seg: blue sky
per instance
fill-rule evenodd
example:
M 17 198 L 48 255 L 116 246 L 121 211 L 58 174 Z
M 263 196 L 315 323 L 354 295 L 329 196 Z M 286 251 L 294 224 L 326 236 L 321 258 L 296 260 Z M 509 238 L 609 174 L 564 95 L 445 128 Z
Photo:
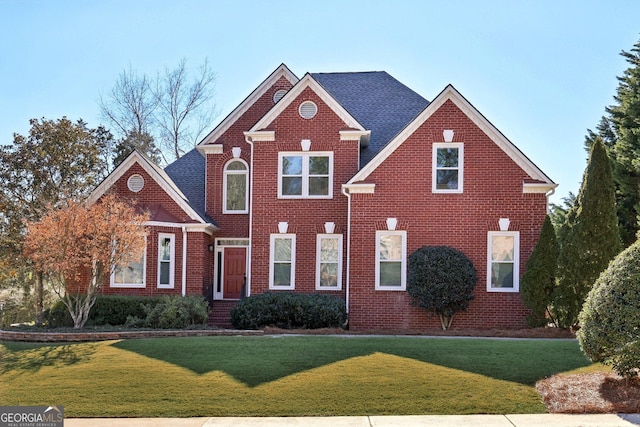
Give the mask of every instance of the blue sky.
M 562 196 L 578 190 L 586 162 L 583 144 L 587 128 L 595 128 L 607 105 L 612 104 L 618 77 L 628 67 L 619 51 L 631 49 L 640 38 L 640 2 L 624 0 L 592 1 L 553 0 L 519 1 L 510 0 L 376 1 L 323 0 L 319 2 L 216 0 L 91 0 L 0 0 L 0 144 L 11 144 L 14 132 L 28 134 L 29 118 L 83 118 L 92 128 L 100 124 L 97 98 L 111 89 L 121 71 L 129 67 L 152 76 L 166 67 L 173 68 L 184 57 L 193 72 L 207 58 L 216 73 L 216 103 L 220 121 L 282 62 L 300 77 L 309 72 L 385 70 L 427 99 L 432 99 L 450 82 L 481 112 L 560 186 L 551 201 L 559 204 Z

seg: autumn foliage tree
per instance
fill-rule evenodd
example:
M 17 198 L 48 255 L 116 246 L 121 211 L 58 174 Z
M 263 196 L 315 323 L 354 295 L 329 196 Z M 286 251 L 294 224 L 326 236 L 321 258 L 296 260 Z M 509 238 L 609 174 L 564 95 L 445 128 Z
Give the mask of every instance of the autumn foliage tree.
M 145 229 L 144 224 L 148 219 L 147 215 L 136 213 L 133 207 L 111 195 L 107 195 L 94 204 L 74 201 L 66 201 L 63 207 L 51 207 L 40 221 L 28 223 L 28 232 L 24 246 L 25 255 L 31 259 L 36 266 L 48 276 L 56 293 L 62 300 L 69 311 L 74 322 L 74 328 L 82 328 L 86 322 L 99 290 L 105 280 L 120 266 L 125 266 L 138 259 L 145 246 Z

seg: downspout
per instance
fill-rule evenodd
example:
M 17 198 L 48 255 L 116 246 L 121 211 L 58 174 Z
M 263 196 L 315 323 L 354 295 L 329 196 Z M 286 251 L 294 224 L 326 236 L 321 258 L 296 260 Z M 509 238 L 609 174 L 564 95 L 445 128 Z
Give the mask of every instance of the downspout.
M 550 206 L 549 199 L 554 193 L 555 195 L 555 187 L 550 190 L 550 191 L 546 193 L 546 204 L 547 210 L 546 208 L 547 214 L 549 214 L 550 210 Z
M 186 282 L 187 252 L 187 232 L 186 225 L 182 227 L 183 236 L 182 265 L 182 297 L 186 296 Z
M 346 259 L 346 265 L 345 284 L 346 288 L 345 299 L 346 312 L 348 317 L 349 311 L 350 291 L 350 259 L 351 237 L 351 199 L 350 194 L 344 186 L 342 186 L 342 193 L 347 197 L 348 201 L 347 229 L 347 236 Z
M 249 246 L 247 250 L 247 260 L 246 285 L 246 295 L 247 297 L 251 295 L 251 282 L 252 260 L 251 254 L 253 245 L 252 236 L 253 226 L 252 228 L 253 220 L 253 199 L 254 169 L 253 165 L 254 159 L 254 145 L 252 139 L 248 136 L 245 135 L 245 140 L 251 147 L 250 153 L 249 178 L 250 181 L 249 186 L 249 197 L 248 201 L 249 205 Z

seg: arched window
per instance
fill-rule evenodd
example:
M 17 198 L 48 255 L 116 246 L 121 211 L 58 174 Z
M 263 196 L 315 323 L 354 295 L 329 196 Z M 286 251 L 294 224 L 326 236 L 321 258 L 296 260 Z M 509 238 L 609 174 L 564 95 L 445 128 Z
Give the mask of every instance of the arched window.
M 248 165 L 242 160 L 234 159 L 227 163 L 224 170 L 223 195 L 224 204 L 223 207 L 223 213 L 238 214 L 248 213 Z

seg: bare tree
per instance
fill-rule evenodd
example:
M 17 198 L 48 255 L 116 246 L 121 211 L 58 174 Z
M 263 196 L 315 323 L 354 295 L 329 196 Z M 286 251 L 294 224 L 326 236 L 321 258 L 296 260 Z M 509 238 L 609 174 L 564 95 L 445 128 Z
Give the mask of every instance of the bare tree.
M 207 59 L 199 69 L 199 73 L 190 83 L 186 63 L 186 59 L 182 59 L 174 70 L 165 69 L 164 74 L 158 77 L 155 93 L 157 98 L 158 106 L 156 113 L 157 124 L 160 132 L 161 147 L 163 152 L 169 152 L 176 159 L 195 146 L 205 129 L 210 125 L 215 113 L 215 106 L 210 105 L 214 95 L 215 74 L 209 67 Z

